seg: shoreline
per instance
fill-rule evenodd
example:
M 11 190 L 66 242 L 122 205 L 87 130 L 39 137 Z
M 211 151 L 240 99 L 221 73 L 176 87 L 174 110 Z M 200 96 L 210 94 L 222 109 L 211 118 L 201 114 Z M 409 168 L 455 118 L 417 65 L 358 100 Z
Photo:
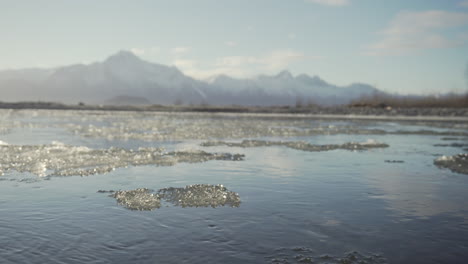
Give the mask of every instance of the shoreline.
M 224 115 L 231 115 L 246 114 L 264 117 L 271 116 L 277 116 L 297 118 L 347 119 L 386 120 L 408 120 L 427 121 L 431 120 L 436 121 L 457 121 L 468 122 L 468 108 L 450 107 L 400 107 L 396 108 L 388 107 L 362 106 L 335 106 L 325 107 L 315 106 L 305 107 L 283 106 L 212 106 L 208 105 L 204 106 L 168 106 L 158 105 L 136 106 L 98 105 L 72 105 L 48 102 L 0 102 L 0 109 L 25 110 L 67 110 L 90 111 L 113 111 L 146 112 L 181 113 L 208 113 Z

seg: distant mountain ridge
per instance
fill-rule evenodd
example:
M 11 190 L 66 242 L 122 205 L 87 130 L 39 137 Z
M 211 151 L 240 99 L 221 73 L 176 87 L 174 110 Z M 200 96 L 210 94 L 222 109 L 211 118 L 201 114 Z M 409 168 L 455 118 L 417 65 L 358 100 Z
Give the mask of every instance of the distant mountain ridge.
M 298 103 L 305 104 L 311 102 L 327 105 L 347 103 L 354 99 L 380 92 L 372 85 L 356 83 L 346 86 L 339 86 L 328 83 L 317 76 L 310 77 L 306 74 L 301 74 L 295 77 L 288 71 L 283 71 L 274 76 L 262 75 L 249 79 L 238 79 L 223 75 L 218 76 L 209 81 L 201 81 L 187 76 L 175 67 L 144 61 L 128 51 L 121 51 L 100 62 L 96 62 L 88 65 L 78 64 L 50 69 L 29 69 L 0 71 L 0 88 L 1 94 L 0 101 L 51 101 L 75 104 L 81 102 L 96 104 L 140 105 L 145 104 L 200 104 L 223 105 L 294 105 Z

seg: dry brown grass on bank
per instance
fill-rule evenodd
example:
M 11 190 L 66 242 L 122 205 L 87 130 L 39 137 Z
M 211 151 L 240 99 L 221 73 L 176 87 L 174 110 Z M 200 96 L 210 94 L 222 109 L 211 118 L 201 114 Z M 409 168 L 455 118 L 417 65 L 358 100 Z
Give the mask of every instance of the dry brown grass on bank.
M 353 101 L 347 106 L 356 107 L 397 107 L 404 108 L 419 107 L 423 107 L 464 108 L 468 107 L 468 93 L 464 94 L 457 94 L 438 96 L 403 96 L 381 95 L 376 95 L 364 97 Z

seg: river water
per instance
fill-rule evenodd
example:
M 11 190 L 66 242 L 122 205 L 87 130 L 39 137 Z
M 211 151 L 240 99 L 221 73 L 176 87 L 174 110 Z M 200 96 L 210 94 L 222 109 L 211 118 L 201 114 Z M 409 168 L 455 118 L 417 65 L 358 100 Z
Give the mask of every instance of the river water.
M 0 263 L 465 263 L 468 258 L 468 175 L 435 165 L 434 161 L 442 157 L 468 152 L 468 122 L 462 121 L 389 119 L 385 120 L 275 115 L 125 112 L 26 110 L 0 110 Z M 114 191 L 134 190 L 147 187 L 161 206 L 133 208 L 115 199 Z M 165 190 L 179 190 L 184 196 L 159 196 Z M 192 187 L 199 184 L 203 194 L 187 198 L 188 193 L 194 194 Z M 224 191 L 217 196 L 212 192 L 221 185 Z M 229 197 L 240 200 L 228 202 Z

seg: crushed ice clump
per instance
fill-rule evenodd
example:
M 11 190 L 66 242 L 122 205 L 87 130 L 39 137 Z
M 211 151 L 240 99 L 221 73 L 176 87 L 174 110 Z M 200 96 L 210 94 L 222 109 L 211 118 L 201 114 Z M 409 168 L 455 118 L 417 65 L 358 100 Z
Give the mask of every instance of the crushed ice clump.
M 274 264 L 285 263 L 305 263 L 328 264 L 384 264 L 388 263 L 387 259 L 380 255 L 376 254 L 364 255 L 356 251 L 346 253 L 341 257 L 336 257 L 331 255 L 325 254 L 321 255 L 311 254 L 315 251 L 304 247 L 297 247 L 290 249 L 282 249 L 278 250 L 278 256 L 272 256 L 268 257 L 269 261 Z
M 230 191 L 222 185 L 195 184 L 187 186 L 184 188 L 174 188 L 172 187 L 160 189 L 157 193 L 167 202 L 169 202 L 176 206 L 187 207 L 215 207 L 227 205 L 231 207 L 239 207 L 240 203 L 240 199 L 239 194 Z
M 141 148 L 135 150 L 112 147 L 108 149 L 92 149 L 82 146 L 70 146 L 56 141 L 51 144 L 45 145 L 0 145 L 0 175 L 10 170 L 15 170 L 21 173 L 28 172 L 42 177 L 47 176 L 70 176 L 74 175 L 85 176 L 96 174 L 100 174 L 112 171 L 117 168 L 132 166 L 150 165 L 163 166 L 170 166 L 180 163 L 194 163 L 205 162 L 211 160 L 225 160 L 236 161 L 243 160 L 244 156 L 240 154 L 220 153 L 210 153 L 198 150 L 165 152 L 163 148 Z
M 463 153 L 452 156 L 443 156 L 434 160 L 434 164 L 440 168 L 447 168 L 454 172 L 460 173 L 463 174 L 468 174 L 468 154 L 466 153 Z
M 161 200 L 176 206 L 187 207 L 217 207 L 222 206 L 239 207 L 241 202 L 239 194 L 230 191 L 222 185 L 197 184 L 195 185 L 189 185 L 183 188 L 173 188 L 175 187 L 164 188 L 154 192 L 146 188 L 139 188 L 134 190 L 122 191 L 111 191 L 99 190 L 100 193 L 113 192 L 110 196 L 116 199 L 118 203 L 128 209 L 133 210 L 147 211 L 156 209 L 161 207 Z
M 160 197 L 156 194 L 151 193 L 150 189 L 142 188 L 138 188 L 138 189 L 126 191 L 117 191 L 110 196 L 114 197 L 118 203 L 128 209 L 132 210 L 147 211 L 159 208 L 161 205 L 160 201 Z
M 245 148 L 254 147 L 277 146 L 283 146 L 294 149 L 298 150 L 315 152 L 316 151 L 327 151 L 339 149 L 352 150 L 365 150 L 373 148 L 385 148 L 389 146 L 384 143 L 380 143 L 372 140 L 362 143 L 352 142 L 341 144 L 316 145 L 301 141 L 274 141 L 252 140 L 244 140 L 239 143 L 220 141 L 211 141 L 202 143 L 201 145 L 206 147 L 223 145 L 231 147 L 240 147 Z

